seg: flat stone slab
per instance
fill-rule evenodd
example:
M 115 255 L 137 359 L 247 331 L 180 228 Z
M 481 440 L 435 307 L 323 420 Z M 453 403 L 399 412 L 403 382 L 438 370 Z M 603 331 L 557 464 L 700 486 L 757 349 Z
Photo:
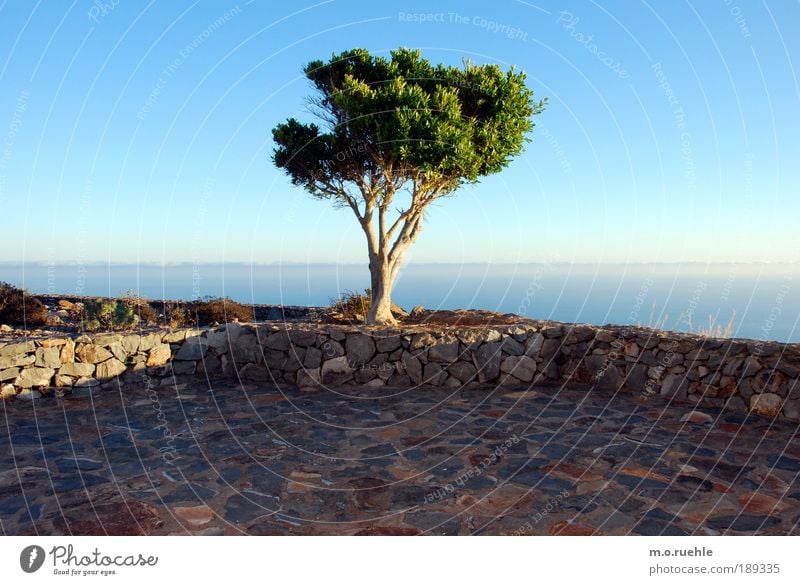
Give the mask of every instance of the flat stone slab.
M 800 535 L 800 445 L 796 423 L 723 410 L 703 409 L 681 404 L 665 405 L 662 397 L 604 392 L 576 386 L 393 389 L 389 388 L 283 389 L 256 384 L 216 384 L 212 388 L 200 384 L 103 391 L 91 398 L 55 398 L 46 409 L 24 401 L 2 402 L 4 424 L 0 433 L 0 527 L 6 535 L 116 534 L 393 535 L 441 534 L 570 535 L 708 535 L 729 534 Z

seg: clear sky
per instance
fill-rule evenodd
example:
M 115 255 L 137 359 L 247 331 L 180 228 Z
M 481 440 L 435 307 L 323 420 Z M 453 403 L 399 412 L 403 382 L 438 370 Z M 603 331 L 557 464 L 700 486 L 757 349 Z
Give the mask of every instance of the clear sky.
M 525 69 L 536 96 L 550 98 L 525 151 L 507 170 L 461 192 L 432 211 L 410 259 L 417 262 L 509 262 L 546 260 L 595 262 L 704 261 L 797 261 L 800 257 L 800 176 L 799 3 L 791 2 L 704 1 L 526 2 L 392 2 L 337 0 L 318 2 L 81 0 L 58 2 L 0 0 L 0 261 L 85 262 L 364 262 L 367 247 L 351 213 L 309 198 L 271 165 L 271 127 L 289 116 L 307 118 L 305 98 L 311 90 L 301 71 L 308 61 L 358 46 L 383 54 L 399 46 L 420 48 L 431 61 L 458 64 L 463 58 Z

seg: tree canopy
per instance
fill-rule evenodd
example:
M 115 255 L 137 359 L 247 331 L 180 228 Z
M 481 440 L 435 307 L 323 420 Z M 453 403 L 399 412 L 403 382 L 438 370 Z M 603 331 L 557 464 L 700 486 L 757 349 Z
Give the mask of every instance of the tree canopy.
M 288 174 L 292 182 L 318 198 L 329 199 L 353 209 L 367 236 L 374 290 L 379 263 L 389 272 L 389 289 L 404 251 L 417 237 L 424 211 L 433 201 L 453 193 L 461 186 L 502 170 L 521 150 L 533 125 L 532 117 L 544 110 L 546 99 L 535 103 L 532 91 L 525 85 L 526 74 L 513 68 L 505 72 L 497 65 L 477 65 L 465 60 L 462 66 L 433 65 L 416 50 L 401 48 L 391 52 L 388 58 L 374 55 L 360 48 L 333 55 L 329 61 L 311 61 L 303 71 L 316 90 L 310 102 L 321 123 L 302 123 L 293 118 L 274 127 L 274 163 Z M 410 203 L 390 221 L 386 212 L 400 189 L 410 194 Z M 377 216 L 377 234 L 372 219 Z

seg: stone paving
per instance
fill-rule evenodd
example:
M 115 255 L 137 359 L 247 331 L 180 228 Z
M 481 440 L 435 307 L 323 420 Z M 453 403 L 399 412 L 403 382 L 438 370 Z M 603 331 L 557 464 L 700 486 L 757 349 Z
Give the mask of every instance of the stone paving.
M 800 534 L 800 446 L 797 423 L 711 409 L 693 413 L 687 404 L 665 404 L 664 397 L 605 393 L 585 387 L 537 386 L 532 388 L 426 389 L 353 388 L 307 392 L 289 388 L 214 383 L 213 389 L 195 385 L 105 392 L 95 395 L 3 403 L 3 427 L 0 439 L 0 528 L 5 535 L 59 534 L 358 535 L 471 534 L 518 535 L 629 535 Z

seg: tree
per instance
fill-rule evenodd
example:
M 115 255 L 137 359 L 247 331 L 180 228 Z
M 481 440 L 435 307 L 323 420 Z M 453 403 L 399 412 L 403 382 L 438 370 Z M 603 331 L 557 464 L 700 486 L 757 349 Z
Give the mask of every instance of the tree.
M 390 53 L 390 58 L 374 56 L 360 48 L 333 55 L 327 63 L 319 60 L 308 63 L 303 72 L 317 90 L 310 100 L 313 112 L 324 125 L 304 124 L 292 118 L 273 128 L 273 162 L 287 173 L 293 184 L 304 188 L 313 196 L 352 209 L 367 239 L 372 301 L 367 320 L 368 324 L 392 324 L 391 291 L 405 253 L 419 235 L 426 209 L 436 201 L 453 194 L 461 186 L 503 169 L 521 150 L 533 126 L 532 117 L 544 110 L 546 99 L 535 103 L 532 92 L 525 84 L 525 74 L 512 68 L 505 73 L 498 65 L 475 65 L 466 60 L 461 67 L 431 64 L 416 50 L 401 48 Z

